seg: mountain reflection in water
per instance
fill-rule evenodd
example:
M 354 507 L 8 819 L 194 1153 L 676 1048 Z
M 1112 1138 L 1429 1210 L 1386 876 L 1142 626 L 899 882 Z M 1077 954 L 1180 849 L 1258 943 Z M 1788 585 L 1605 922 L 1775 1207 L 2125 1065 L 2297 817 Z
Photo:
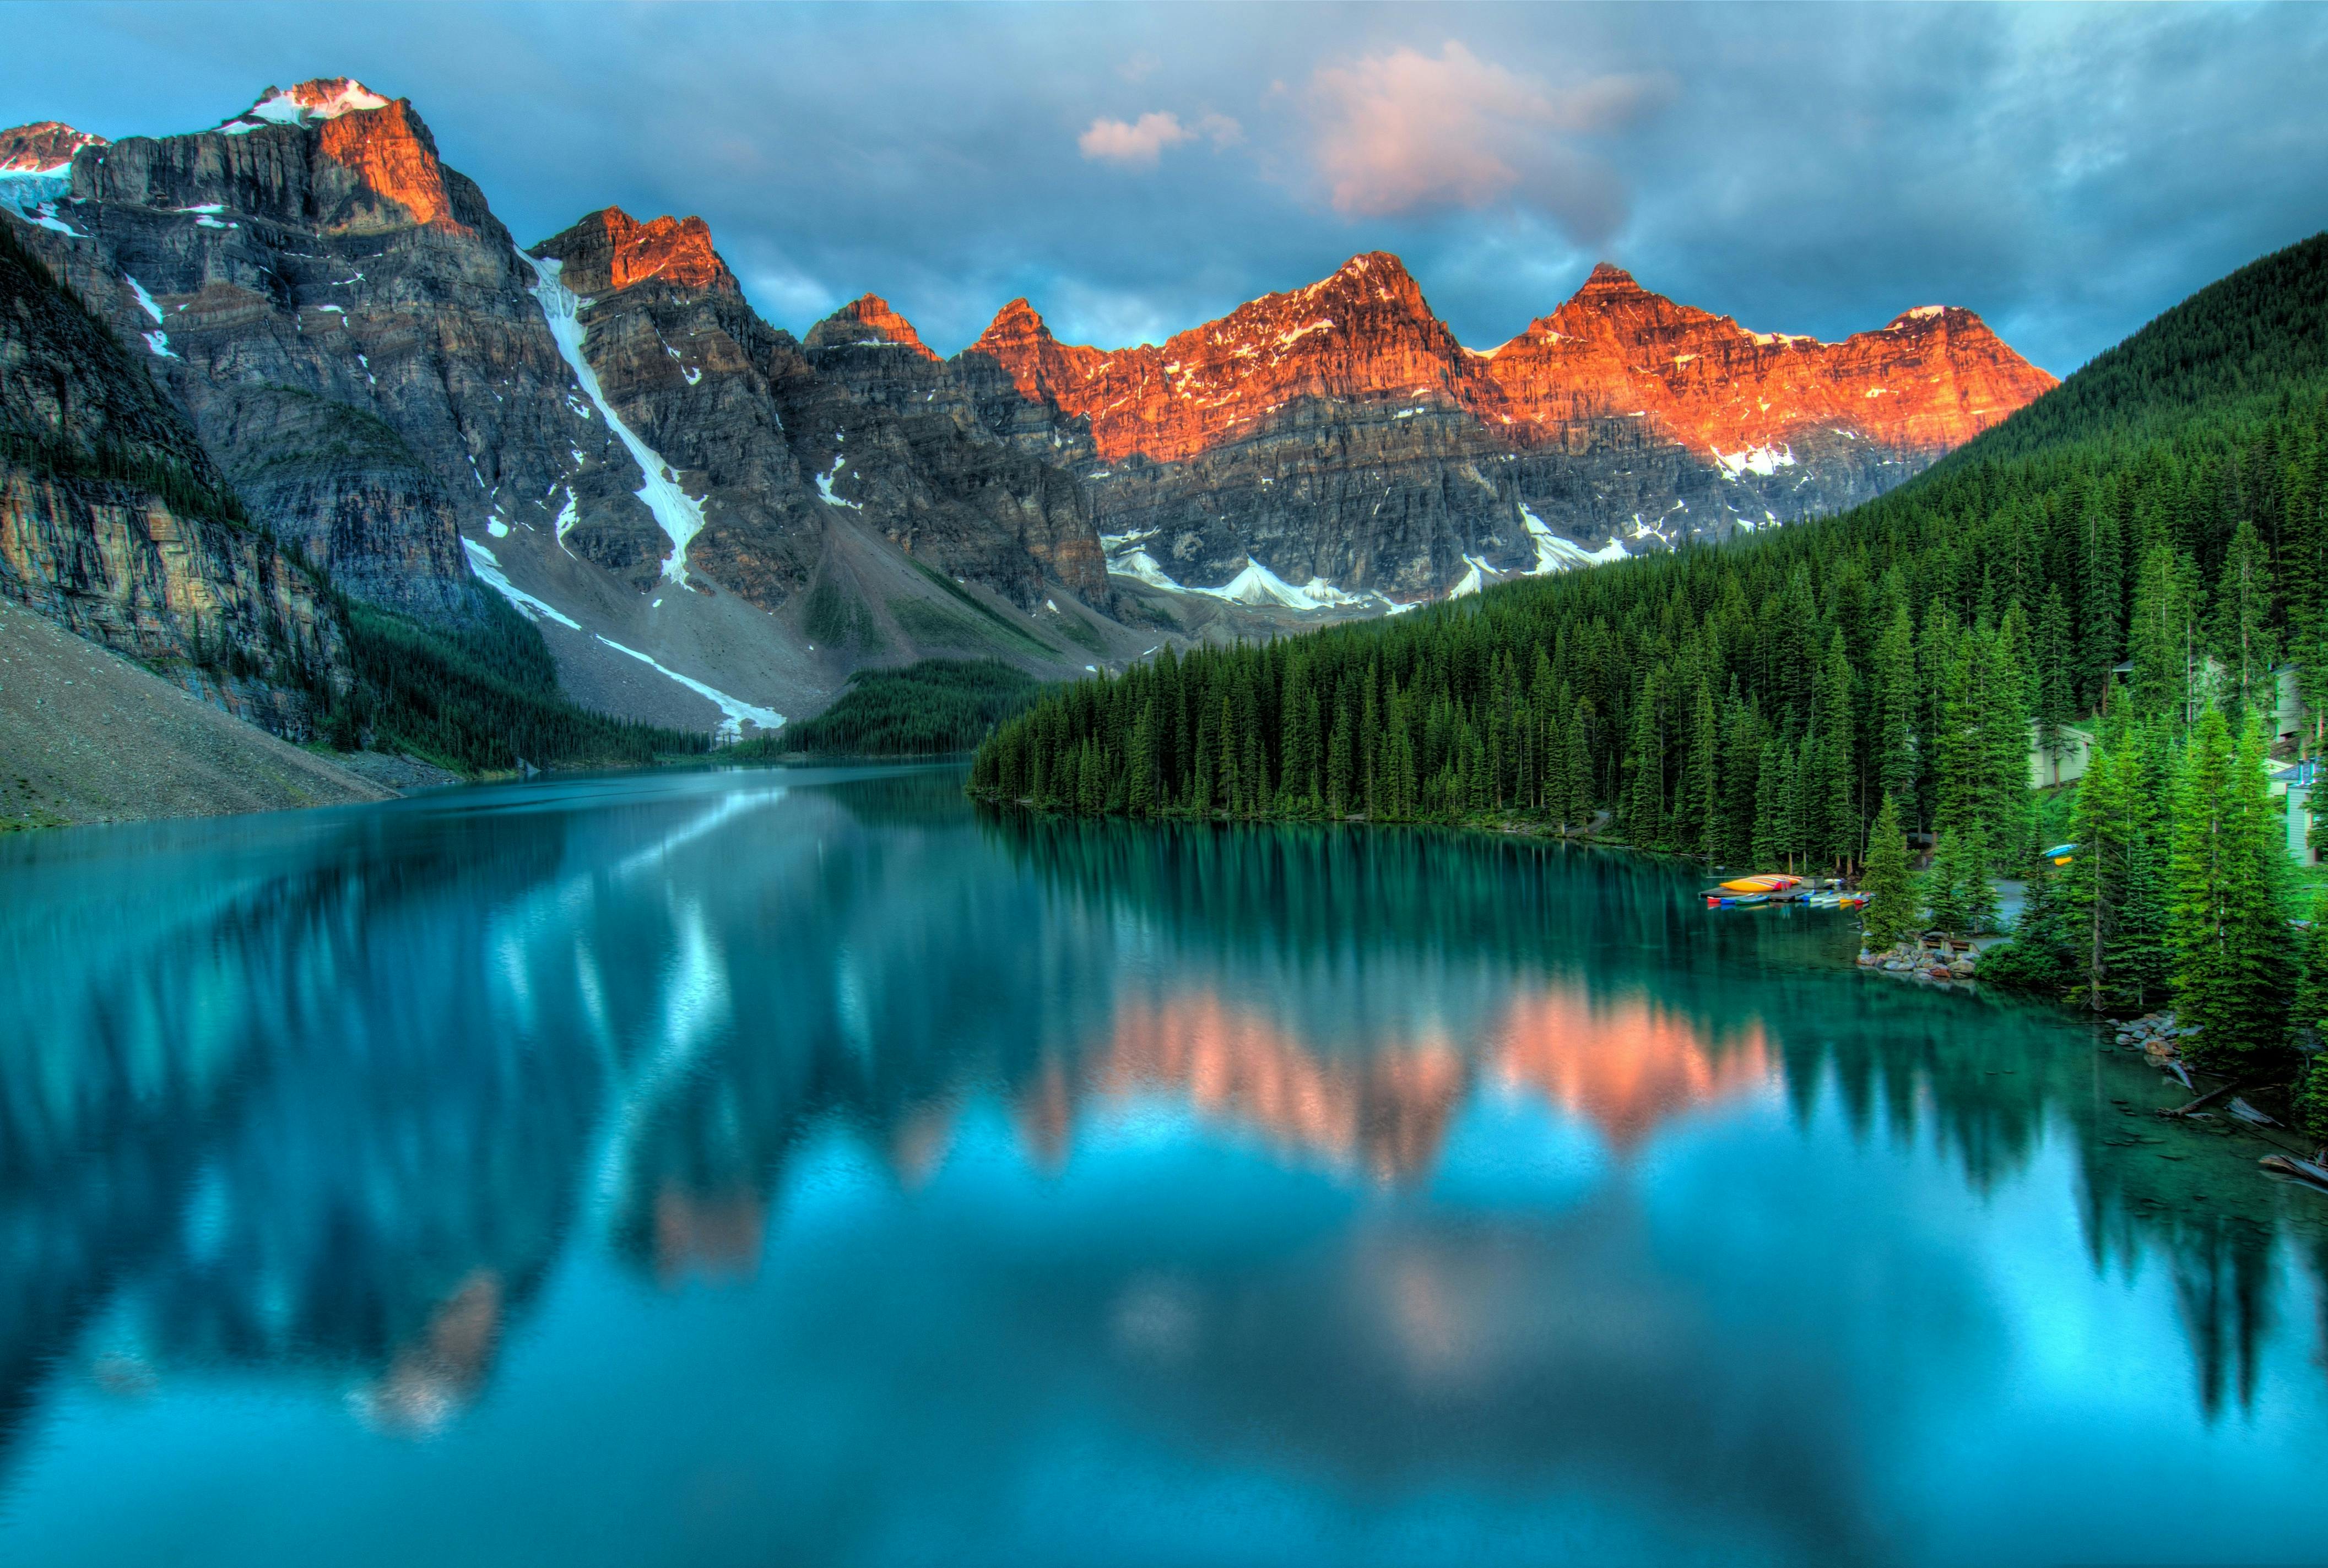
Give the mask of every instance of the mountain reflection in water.
M 1835 967 L 1847 928 L 1804 910 L 1708 919 L 1682 874 L 1615 855 L 1427 831 L 1154 828 L 973 814 L 946 770 L 671 775 L 465 792 L 373 810 L 54 834 L 0 847 L 0 1015 L 21 1022 L 0 1046 L 0 1539 L 10 1561 L 338 1561 L 800 1562 L 1945 1561 L 2222 1553 L 2132 1471 L 2079 1457 L 2066 1432 L 2207 1471 L 2226 1502 L 2269 1497 L 2328 1433 L 2321 1304 L 2328 1204 L 2257 1177 L 2247 1144 L 2148 1118 L 2160 1084 L 2056 1012 L 1910 989 Z M 2315 1488 L 2253 1510 L 2258 1547 L 2328 1536 Z

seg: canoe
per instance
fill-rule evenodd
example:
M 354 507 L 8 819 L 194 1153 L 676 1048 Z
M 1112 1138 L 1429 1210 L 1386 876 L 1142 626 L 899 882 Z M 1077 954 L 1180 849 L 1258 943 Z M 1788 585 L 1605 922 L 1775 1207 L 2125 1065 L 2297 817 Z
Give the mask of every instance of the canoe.
M 1769 893 L 1781 891 L 1795 887 L 1801 881 L 1800 878 L 1784 874 L 1769 874 L 1733 879 L 1720 885 L 1722 891 L 1732 894 Z
M 2064 866 L 2072 862 L 2079 846 L 2075 843 L 2064 843 L 2043 851 L 2043 857 L 2058 866 Z
M 1767 891 L 1733 894 L 1712 892 L 1705 895 L 1706 907 L 1713 908 L 1751 906 L 1765 902 L 1771 896 Z

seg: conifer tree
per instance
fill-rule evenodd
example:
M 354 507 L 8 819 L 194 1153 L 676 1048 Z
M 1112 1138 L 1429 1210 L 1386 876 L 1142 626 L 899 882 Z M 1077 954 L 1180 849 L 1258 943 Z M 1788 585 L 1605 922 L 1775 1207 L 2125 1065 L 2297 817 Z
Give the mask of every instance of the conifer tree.
M 2259 706 L 2267 714 L 2276 699 L 2270 673 L 2276 661 L 2276 643 L 2269 622 L 2273 594 L 2267 552 L 2252 521 L 2239 521 L 2225 557 L 2216 596 L 2212 629 L 2213 653 L 2223 671 L 2224 692 L 2231 718 L 2240 722 Z
M 1869 898 L 1861 914 L 1865 945 L 1873 951 L 1888 948 L 1920 928 L 1919 908 L 1910 875 L 1903 830 L 1895 803 L 1886 793 L 1870 832 L 1865 874 L 1860 887 Z
M 2059 765 L 2067 744 L 2066 729 L 2076 710 L 2070 617 L 2059 584 L 2049 586 L 2037 619 L 2032 651 L 2035 664 L 2034 743 L 2045 764 L 2044 783 L 2058 783 Z
M 1976 678 L 1980 820 L 1986 844 L 2004 852 L 2024 842 L 2027 835 L 2030 732 L 2026 696 L 2029 681 L 2018 606 L 2013 606 L 1994 638 L 1976 638 L 1978 671 Z
M 1129 811 L 1133 816 L 1145 817 L 1154 813 L 1157 765 L 1155 709 L 1153 700 L 1142 705 L 1131 734 L 1127 802 Z
M 1701 677 L 1695 695 L 1688 765 L 1690 789 L 1697 820 L 1692 826 L 1692 850 L 1698 858 L 1712 864 L 1722 858 L 1723 804 L 1720 774 L 1721 732 L 1710 684 Z
M 1813 690 L 1809 737 L 1806 744 L 1805 839 L 1809 862 L 1824 869 L 1857 857 L 1859 847 L 1859 824 L 1852 799 L 1853 683 L 1851 670 L 1840 631 L 1834 634 Z
M 1580 831 L 1590 826 L 1592 820 L 1594 793 L 1590 742 L 1593 713 L 1587 699 L 1580 697 L 1566 728 L 1569 799 L 1563 820 Z
M 1879 639 L 1874 654 L 1874 688 L 1877 714 L 1877 785 L 1904 810 L 1908 821 L 1918 820 L 1913 805 L 1918 779 L 1915 727 L 1919 699 L 1912 618 L 1903 600 Z
M 2032 847 L 2024 873 L 2024 898 L 2012 928 L 2012 941 L 1983 953 L 1978 976 L 1985 981 L 2058 995 L 2067 993 L 2079 979 L 2079 930 L 2076 914 L 2069 900 L 2067 879 L 2040 850 Z
M 2269 830 L 2272 815 L 2257 726 L 2250 726 L 2236 745 L 2220 711 L 2210 705 L 2192 730 L 2176 803 L 2167 932 L 2173 960 L 2172 981 L 2178 1022 L 2200 1029 L 2197 1050 L 2210 1062 L 2229 1067 L 2253 1051 L 2279 1045 L 2286 1026 L 2289 945 L 2279 895 L 2281 857 Z
M 1993 928 L 1999 906 L 1987 870 L 1988 857 L 1983 831 L 1976 821 L 1940 836 L 1929 881 L 1927 895 L 1934 925 L 1942 929 L 1967 934 Z
M 1789 766 L 1783 744 L 1774 738 L 1763 746 L 1760 761 L 1755 822 L 1751 841 L 1752 863 L 1759 868 L 1775 868 L 1788 859 L 1787 819 L 1791 813 L 1792 791 Z

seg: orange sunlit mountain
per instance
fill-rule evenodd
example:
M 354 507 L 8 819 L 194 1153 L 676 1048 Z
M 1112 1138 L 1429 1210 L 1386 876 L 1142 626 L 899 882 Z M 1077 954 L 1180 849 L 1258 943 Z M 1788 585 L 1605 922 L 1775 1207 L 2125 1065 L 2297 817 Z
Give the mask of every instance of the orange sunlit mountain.
M 1205 451 L 1298 399 L 1398 399 L 1461 408 L 1522 446 L 1561 443 L 1580 421 L 1637 418 L 1709 460 L 1735 466 L 1785 451 L 1813 428 L 1902 452 L 1937 455 L 1962 443 L 2052 387 L 2054 379 L 2012 351 L 1971 311 L 1933 305 L 1905 310 L 1886 326 L 1828 344 L 1802 334 L 1759 332 L 1647 291 L 1620 268 L 1601 264 L 1571 299 L 1501 346 L 1483 353 L 1463 348 L 1427 304 L 1399 258 L 1380 251 L 1356 257 L 1322 282 L 1260 298 L 1156 345 L 1107 351 L 1059 343 L 1027 300 L 1012 300 L 971 349 L 1000 363 L 1021 393 L 1088 419 L 1099 457 L 1178 461 Z

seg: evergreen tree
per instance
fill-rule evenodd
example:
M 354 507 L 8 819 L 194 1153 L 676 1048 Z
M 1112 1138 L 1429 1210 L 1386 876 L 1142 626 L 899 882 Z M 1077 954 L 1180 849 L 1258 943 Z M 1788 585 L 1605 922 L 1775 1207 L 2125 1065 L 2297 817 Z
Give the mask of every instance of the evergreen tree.
M 1865 874 L 1860 887 L 1869 898 L 1861 914 L 1865 946 L 1876 950 L 1886 949 L 1920 928 L 1920 913 L 1910 871 L 1904 833 L 1895 803 L 1886 793 L 1870 832 Z
M 2059 995 L 2068 992 L 2079 980 L 2078 916 L 2069 899 L 2067 880 L 2041 851 L 2032 850 L 2024 872 L 2024 902 L 2012 926 L 2012 941 L 1990 948 L 1981 956 L 1979 977 L 1985 982 Z
M 1593 794 L 1590 739 L 1591 726 L 1591 710 L 1586 700 L 1581 697 L 1566 729 L 1569 800 L 1563 821 L 1581 830 L 1591 823 Z
M 1785 747 L 1774 738 L 1763 746 L 1760 761 L 1754 826 L 1751 840 L 1752 863 L 1759 868 L 1776 868 L 1788 858 L 1788 818 L 1791 815 L 1792 789 Z
M 2059 584 L 2049 586 L 2038 616 L 2032 652 L 2035 663 L 2034 746 L 2045 762 L 2044 783 L 2058 784 L 2059 765 L 2068 743 L 2066 729 L 2075 713 L 2076 704 L 2070 616 Z
M 2253 523 L 2239 521 L 2225 557 L 2215 602 L 2211 636 L 2213 656 L 2223 670 L 2222 685 L 2231 718 L 2239 723 L 2259 707 L 2267 716 L 2276 702 L 2271 672 L 2276 662 L 2276 641 L 2270 624 L 2272 587 L 2267 552 Z
M 2173 958 L 2172 981 L 2178 1021 L 2200 1029 L 2197 1050 L 2211 1063 L 2229 1067 L 2255 1051 L 2280 1045 L 2286 1027 L 2290 944 L 2278 896 L 2282 860 L 2271 832 L 2272 814 L 2258 730 L 2252 725 L 2236 745 L 2220 710 L 2204 709 L 2191 736 L 2176 804 L 2168 910 L 2168 941 Z
M 1913 803 L 1919 776 L 1915 729 L 1920 694 L 1915 664 L 1913 622 L 1905 602 L 1901 603 L 1877 643 L 1874 654 L 1874 685 L 1877 712 L 1877 784 L 1882 791 L 1906 807 L 1907 821 L 1918 821 Z
M 1976 821 L 1953 831 L 1942 833 L 1928 880 L 1927 897 L 1935 926 L 1954 932 L 1972 933 L 1993 929 L 1997 913 L 1996 897 L 1988 874 L 1988 854 L 1983 831 Z

